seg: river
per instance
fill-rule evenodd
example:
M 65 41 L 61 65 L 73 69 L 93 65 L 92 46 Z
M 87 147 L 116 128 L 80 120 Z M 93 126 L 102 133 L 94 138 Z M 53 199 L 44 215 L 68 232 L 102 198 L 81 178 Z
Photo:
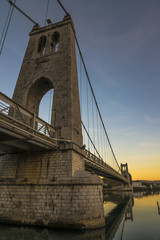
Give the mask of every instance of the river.
M 139 192 L 132 195 L 130 194 L 108 193 L 104 195 L 104 207 L 106 224 L 105 228 L 91 230 L 83 232 L 75 231 L 57 230 L 42 228 L 20 227 L 0 225 L 0 240 L 160 240 L 160 208 L 159 211 L 157 203 L 158 201 L 160 206 L 160 193 L 155 192 L 145 193 Z

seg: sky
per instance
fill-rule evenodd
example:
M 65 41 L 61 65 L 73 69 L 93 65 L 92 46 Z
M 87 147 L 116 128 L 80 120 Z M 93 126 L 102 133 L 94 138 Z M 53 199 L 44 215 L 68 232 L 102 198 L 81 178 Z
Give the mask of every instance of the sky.
M 120 0 L 62 0 L 62 2 L 71 15 L 75 25 L 76 33 L 85 61 L 88 71 L 110 140 L 119 163 L 123 163 L 127 162 L 131 173 L 134 180 L 138 179 L 155 180 L 160 179 L 160 112 L 159 108 L 160 98 L 160 10 L 160 0 Z M 23 16 L 15 9 L 6 39 L 2 54 L 0 56 L 0 91 L 12 98 L 12 96 L 23 58 L 29 38 L 29 33 L 34 25 Z M 47 0 L 17 0 L 16 3 L 21 8 L 31 17 L 42 26 L 44 25 L 46 12 Z M 51 19 L 53 23 L 62 20 L 64 15 L 56 0 L 49 0 L 49 9 L 47 17 Z M 0 0 L 0 36 L 1 36 L 9 8 L 8 0 Z

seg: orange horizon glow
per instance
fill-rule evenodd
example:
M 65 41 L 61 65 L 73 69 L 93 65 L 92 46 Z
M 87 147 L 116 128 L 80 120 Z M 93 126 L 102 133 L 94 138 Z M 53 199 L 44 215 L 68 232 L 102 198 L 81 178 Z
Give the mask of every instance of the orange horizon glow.
M 159 181 L 160 179 L 160 175 L 159 168 L 149 168 L 151 169 L 146 169 L 142 171 L 143 170 L 131 170 L 130 172 L 132 176 L 132 180 L 144 180 L 155 181 Z
M 160 160 L 159 149 L 156 149 L 155 154 L 153 151 L 147 152 L 147 150 L 146 148 L 138 152 L 137 150 L 136 152 L 132 151 L 126 152 L 126 156 L 125 157 L 121 154 L 120 158 L 123 159 L 123 163 L 127 162 L 128 164 L 129 173 L 131 174 L 132 178 L 132 180 L 142 180 L 155 181 L 159 181 L 160 179 Z

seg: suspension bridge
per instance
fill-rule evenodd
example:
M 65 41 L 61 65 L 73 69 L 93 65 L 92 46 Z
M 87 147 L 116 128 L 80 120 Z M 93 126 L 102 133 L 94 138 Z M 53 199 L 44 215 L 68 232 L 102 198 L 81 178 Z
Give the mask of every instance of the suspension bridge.
M 27 18 L 35 24 L 30 34 L 30 38 L 12 99 L 0 92 L 0 169 L 2 165 L 6 172 L 1 173 L 1 184 L 4 186 L 13 185 L 19 197 L 19 202 L 27 208 L 28 206 L 26 202 L 22 200 L 26 193 L 26 188 L 30 189 L 30 184 L 34 184 L 37 189 L 45 185 L 46 189 L 42 191 L 44 195 L 48 196 L 47 202 L 42 201 L 42 203 L 50 206 L 39 216 L 34 210 L 33 222 L 46 225 L 56 225 L 60 221 L 62 227 L 80 226 L 87 228 L 95 226 L 102 226 L 104 223 L 104 218 L 102 204 L 101 180 L 96 176 L 113 179 L 121 183 L 125 186 L 130 187 L 131 181 L 131 177 L 129 173 L 127 164 L 123 164 L 119 165 L 108 136 L 83 57 L 75 32 L 74 25 L 70 15 L 59 0 L 58 2 L 66 14 L 62 21 L 54 24 L 47 17 L 47 9 L 46 16 L 47 26 L 41 27 L 15 4 L 17 2 L 7 1 L 11 4 L 2 35 L 1 42 L 1 53 L 2 51 L 14 8 L 21 12 Z M 48 123 L 39 117 L 39 105 L 44 95 L 53 88 L 55 93 L 50 98 L 52 102 L 50 110 L 50 122 Z M 50 191 L 58 194 L 56 199 L 50 198 L 48 190 L 52 186 Z M 3 221 L 11 221 L 10 217 L 6 220 L 6 212 L 3 208 L 2 215 Z M 55 215 L 50 214 L 48 215 L 51 205 L 55 206 Z M 22 222 L 21 217 L 25 215 L 22 209 L 17 221 Z M 77 71 L 76 56 L 76 51 L 79 58 L 79 66 Z M 5 207 L 9 210 L 9 214 L 13 211 L 10 205 Z M 31 216 L 26 220 L 26 224 L 31 224 Z M 20 183 L 21 187 L 21 194 L 16 190 Z M 71 199 L 76 201 L 74 206 L 70 206 Z M 30 209 L 36 208 L 34 203 L 29 205 Z M 70 194 L 71 188 L 75 188 L 74 194 Z M 69 205 L 72 210 L 70 213 L 66 210 Z M 91 213 L 95 205 L 96 207 L 95 214 Z M 13 195 L 11 202 L 16 202 Z M 61 196 L 67 194 L 66 199 Z M 73 212 L 77 219 L 73 219 Z M 33 199 L 32 192 L 29 198 Z M 48 10 L 49 1 L 47 1 L 47 8 Z M 88 198 L 88 190 L 91 196 Z M 63 215 L 59 214 L 63 209 Z M 47 220 L 44 219 L 47 214 Z M 62 194 L 62 187 L 64 190 Z M 78 194 L 82 192 L 81 196 Z

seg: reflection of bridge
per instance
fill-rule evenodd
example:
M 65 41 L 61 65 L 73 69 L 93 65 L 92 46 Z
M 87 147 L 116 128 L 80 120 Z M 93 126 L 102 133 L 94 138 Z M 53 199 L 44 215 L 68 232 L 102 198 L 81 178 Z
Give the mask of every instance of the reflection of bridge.
M 158 213 L 160 216 L 160 209 L 159 202 L 157 202 Z
M 127 164 L 123 164 L 119 165 L 116 158 L 106 130 L 84 62 L 83 58 L 75 33 L 74 25 L 70 15 L 65 11 L 67 14 L 63 19 L 63 21 L 43 27 L 35 24 L 30 34 L 30 38 L 16 85 L 12 100 L 3 94 L 0 94 L 0 145 L 1 149 L 0 162 L 0 182 L 2 186 L 2 191 L 0 191 L 0 204 L 2 207 L 0 210 L 1 221 L 10 222 L 15 222 L 33 225 L 43 225 L 70 228 L 89 228 L 102 226 L 105 224 L 104 217 L 102 187 L 102 182 L 98 175 L 118 181 L 125 186 L 130 186 L 131 181 Z M 54 90 L 53 103 L 51 109 L 51 123 L 49 124 L 38 117 L 39 113 L 39 105 L 44 95 L 53 88 Z M 81 102 L 86 101 L 85 107 L 80 106 L 78 76 L 80 81 L 86 79 L 85 88 L 80 84 L 82 93 L 87 92 L 81 98 Z M 80 58 L 80 62 L 83 67 L 84 78 L 77 70 L 75 41 Z M 22 13 L 24 13 L 10 1 L 8 1 Z
M 133 201 L 132 196 L 126 196 L 121 203 L 120 203 L 109 213 L 105 219 L 106 223 L 106 239 L 108 240 L 113 239 L 123 219 L 124 219 L 122 226 L 121 240 L 123 235 L 124 225 L 125 221 L 130 220 L 134 221 L 133 220 L 133 215 L 132 211 Z

